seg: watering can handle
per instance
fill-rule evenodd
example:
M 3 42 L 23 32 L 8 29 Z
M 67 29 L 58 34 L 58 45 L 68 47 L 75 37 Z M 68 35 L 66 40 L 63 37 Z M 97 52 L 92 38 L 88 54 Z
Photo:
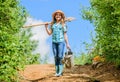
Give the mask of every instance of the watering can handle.
M 66 55 L 67 54 L 70 52 L 72 52 L 71 49 L 67 49 Z
M 70 51 L 72 50 L 67 48 L 67 52 L 70 52 L 68 51 L 72 52 Z

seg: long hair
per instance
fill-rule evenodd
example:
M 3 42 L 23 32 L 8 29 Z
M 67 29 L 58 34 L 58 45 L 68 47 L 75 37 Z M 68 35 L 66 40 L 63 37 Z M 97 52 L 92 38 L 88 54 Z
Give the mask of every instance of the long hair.
M 65 24 L 65 17 L 63 12 L 62 11 L 58 13 L 61 13 L 61 18 L 60 22 L 62 25 L 63 28 Z M 55 18 L 57 12 L 58 14 L 57 10 L 55 13 L 53 13 L 52 17 L 51 28 L 53 24 L 56 23 L 56 19 Z

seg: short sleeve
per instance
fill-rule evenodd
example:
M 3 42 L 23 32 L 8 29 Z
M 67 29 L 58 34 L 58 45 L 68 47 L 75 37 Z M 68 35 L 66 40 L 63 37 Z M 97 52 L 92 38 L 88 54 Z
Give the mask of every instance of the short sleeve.
M 66 24 L 63 28 L 63 31 L 66 32 L 67 32 L 67 26 Z
M 50 26 L 49 29 L 53 30 L 53 26 Z

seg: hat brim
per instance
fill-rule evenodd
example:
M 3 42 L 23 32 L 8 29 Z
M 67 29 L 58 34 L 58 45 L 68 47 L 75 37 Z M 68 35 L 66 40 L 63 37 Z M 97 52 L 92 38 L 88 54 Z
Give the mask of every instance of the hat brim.
M 56 13 L 61 13 L 62 17 L 65 18 L 65 16 L 63 12 L 59 10 L 55 11 L 52 15 L 53 19 L 55 17 Z

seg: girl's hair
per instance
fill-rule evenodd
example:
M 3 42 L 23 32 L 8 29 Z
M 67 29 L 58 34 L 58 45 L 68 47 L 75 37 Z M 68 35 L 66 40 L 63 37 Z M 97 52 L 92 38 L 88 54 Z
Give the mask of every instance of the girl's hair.
M 57 13 L 61 13 L 61 21 L 60 22 L 64 28 L 65 22 L 65 17 L 64 13 L 60 10 L 55 11 L 52 15 L 52 17 L 51 28 L 52 26 L 56 21 L 55 17 Z

